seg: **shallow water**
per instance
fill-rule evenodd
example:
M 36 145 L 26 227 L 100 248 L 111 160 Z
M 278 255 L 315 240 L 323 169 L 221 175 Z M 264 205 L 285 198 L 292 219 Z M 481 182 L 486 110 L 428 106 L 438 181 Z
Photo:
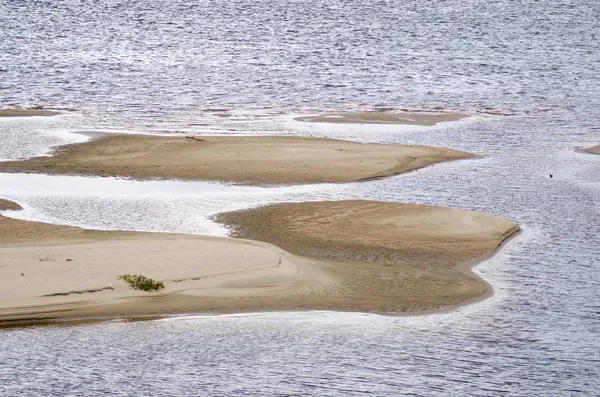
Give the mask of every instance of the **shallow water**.
M 201 183 L 0 174 L 0 195 L 24 203 L 25 211 L 10 216 L 98 228 L 222 234 L 226 231 L 208 219 L 215 213 L 273 202 L 357 198 L 445 205 L 503 215 L 521 224 L 524 232 L 475 270 L 496 288 L 493 298 L 445 314 L 411 317 L 322 312 L 187 317 L 140 323 L 115 322 L 65 328 L 41 327 L 0 332 L 0 396 L 75 395 L 599 395 L 600 382 L 600 157 L 573 152 L 574 147 L 599 143 L 600 4 L 562 0 L 554 3 L 493 1 L 404 2 L 402 8 L 390 0 L 366 4 L 355 1 L 272 2 L 219 1 L 199 3 L 134 1 L 126 4 L 100 0 L 84 7 L 74 2 L 0 2 L 0 106 L 44 105 L 79 110 L 62 117 L 0 120 L 0 159 L 18 158 L 48 153 L 49 146 L 85 138 L 69 131 L 111 129 L 159 133 L 301 134 L 357 140 L 445 146 L 481 154 L 486 158 L 442 164 L 397 177 L 358 184 L 260 188 Z M 442 109 L 478 113 L 478 117 L 433 127 L 314 124 L 293 121 L 293 115 L 325 111 L 386 107 Z

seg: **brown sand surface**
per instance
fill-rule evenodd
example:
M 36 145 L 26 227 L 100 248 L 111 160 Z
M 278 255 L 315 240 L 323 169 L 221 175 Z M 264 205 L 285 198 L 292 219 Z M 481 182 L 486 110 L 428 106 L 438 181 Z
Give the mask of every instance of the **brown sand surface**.
M 344 201 L 338 202 L 293 203 L 272 205 L 251 210 L 221 214 L 217 219 L 232 226 L 235 236 L 268 242 L 297 255 L 328 260 L 323 266 L 341 283 L 335 295 L 323 299 L 322 307 L 332 306 L 339 310 L 388 312 L 413 312 L 439 310 L 468 302 L 491 293 L 491 287 L 470 271 L 470 266 L 492 255 L 502 242 L 520 230 L 518 225 L 506 219 L 476 212 L 442 207 L 366 201 Z
M 48 110 L 40 109 L 0 109 L 0 117 L 20 117 L 43 116 L 50 116 L 59 115 L 60 112 Z
M 577 151 L 585 153 L 596 154 L 600 154 L 600 145 L 597 145 L 592 147 L 579 149 Z
M 491 255 L 503 241 L 518 230 L 518 225 L 504 219 L 468 211 L 436 207 L 357 201 L 290 204 L 270 206 L 243 212 L 224 214 L 220 218 L 236 225 L 237 233 L 275 242 L 291 252 L 283 250 L 269 243 L 248 240 L 171 234 L 84 230 L 80 228 L 24 221 L 0 216 L 0 280 L 4 281 L 0 294 L 0 325 L 65 319 L 130 317 L 135 316 L 192 313 L 322 309 L 387 313 L 395 314 L 445 309 L 482 297 L 490 292 L 490 287 L 468 271 L 468 265 Z M 164 282 L 166 289 L 157 293 L 134 291 L 117 277 L 124 273 L 139 273 Z
M 362 143 L 316 138 L 282 137 L 168 137 L 140 135 L 111 135 L 84 143 L 62 146 L 52 157 L 41 157 L 20 161 L 0 162 L 0 172 L 29 172 L 59 174 L 76 174 L 131 177 L 139 179 L 170 178 L 193 180 L 214 180 L 254 184 L 330 183 L 357 181 L 385 177 L 410 171 L 440 162 L 475 157 L 470 153 L 449 149 L 428 147 Z
M 236 239 L 174 234 L 87 230 L 79 228 L 18 220 L 0 215 L 0 278 L 2 285 L 0 292 L 0 325 L 35 321 L 100 317 L 110 318 L 143 315 L 206 312 L 234 312 L 238 311 L 301 308 L 303 296 L 332 288 L 333 280 L 309 260 L 297 257 L 267 243 Z M 153 293 L 133 290 L 117 276 L 125 273 L 140 274 L 165 282 L 165 290 Z
M 14 202 L 8 200 L 2 199 L 0 199 L 0 211 L 9 210 L 21 210 L 22 208 L 20 205 Z
M 456 121 L 470 116 L 469 115 L 458 113 L 435 113 L 413 112 L 398 113 L 378 112 L 372 112 L 350 113 L 327 114 L 312 116 L 305 116 L 297 117 L 296 121 L 315 122 L 365 124 L 401 124 L 430 126 L 441 122 Z

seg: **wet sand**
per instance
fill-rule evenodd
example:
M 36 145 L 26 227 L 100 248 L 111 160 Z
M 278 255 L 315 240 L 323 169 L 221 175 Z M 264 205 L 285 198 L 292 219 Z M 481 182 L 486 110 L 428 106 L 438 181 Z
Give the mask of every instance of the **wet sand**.
M 23 208 L 18 204 L 9 200 L 4 199 L 0 199 L 0 211 L 9 210 L 20 210 Z
M 583 153 L 597 154 L 600 154 L 600 145 L 598 145 L 591 147 L 587 148 L 583 148 L 576 150 Z
M 45 116 L 53 116 L 61 114 L 60 112 L 48 110 L 40 109 L 0 109 L 0 117 L 22 117 Z
M 443 207 L 367 201 L 342 201 L 338 202 L 317 202 L 278 204 L 245 211 L 221 214 L 216 219 L 231 226 L 234 236 L 269 242 L 297 255 L 327 260 L 325 267 L 340 283 L 341 294 L 329 297 L 337 310 L 407 313 L 441 310 L 485 297 L 491 292 L 491 287 L 470 271 L 472 265 L 491 256 L 502 243 L 520 230 L 518 225 L 506 219 L 476 212 Z
M 0 324 L 7 324 L 89 318 L 121 318 L 134 316 L 194 313 L 215 313 L 321 309 L 399 314 L 447 309 L 486 296 L 491 288 L 468 270 L 470 265 L 491 255 L 504 240 L 519 230 L 517 225 L 505 219 L 468 211 L 437 207 L 356 201 L 286 204 L 221 215 L 220 219 L 236 226 L 236 233 L 271 242 L 172 234 L 85 230 L 80 228 L 17 220 L 0 215 L 0 257 L 4 258 L 0 277 L 4 282 L 0 294 Z M 165 290 L 155 293 L 131 290 L 118 276 L 124 273 L 139 273 L 164 282 Z
M 350 113 L 328 114 L 312 116 L 307 116 L 297 117 L 295 120 L 309 122 L 344 123 L 377 124 L 401 124 L 431 126 L 441 122 L 456 121 L 470 116 L 466 114 L 456 113 L 436 113 L 414 112 L 397 113 L 379 112 L 374 111 L 372 112 Z
M 20 161 L 0 162 L 0 172 L 29 172 L 51 174 L 74 174 L 128 177 L 140 179 L 166 178 L 170 179 L 222 181 L 249 184 L 339 183 L 375 179 L 407 172 L 440 162 L 476 157 L 469 153 L 450 149 L 419 146 L 361 143 L 329 139 L 290 137 L 166 137 L 142 135 L 110 135 L 84 143 L 68 145 L 57 149 L 52 157 L 41 157 Z

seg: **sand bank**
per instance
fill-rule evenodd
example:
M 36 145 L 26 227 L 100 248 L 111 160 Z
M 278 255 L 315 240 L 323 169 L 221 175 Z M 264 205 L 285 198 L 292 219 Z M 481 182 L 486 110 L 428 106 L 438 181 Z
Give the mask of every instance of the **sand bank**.
M 427 126 L 434 125 L 441 122 L 456 121 L 470 116 L 469 115 L 458 113 L 435 113 L 413 112 L 398 113 L 378 112 L 363 112 L 361 113 L 349 113 L 327 114 L 312 116 L 307 116 L 297 117 L 295 120 L 309 122 L 344 123 L 377 124 L 396 124 L 419 125 Z
M 21 117 L 44 116 L 50 116 L 59 115 L 60 112 L 48 110 L 40 109 L 0 109 L 0 117 Z
M 131 177 L 139 179 L 170 178 L 193 180 L 214 180 L 240 183 L 263 184 L 320 183 L 352 182 L 384 177 L 406 172 L 440 162 L 474 157 L 474 155 L 456 150 L 430 147 L 361 143 L 329 139 L 288 137 L 166 137 L 140 135 L 111 135 L 84 143 L 62 146 L 52 157 L 39 157 L 22 161 L 0 162 L 0 172 L 30 172 L 54 174 L 75 174 Z
M 21 210 L 22 208 L 20 205 L 14 202 L 8 200 L 2 199 L 0 199 L 0 211 L 9 210 Z
M 587 148 L 583 148 L 576 150 L 583 153 L 597 154 L 600 154 L 600 145 L 598 145 L 591 147 Z
M 322 303 L 314 303 L 318 307 L 332 307 L 339 310 L 389 312 L 396 313 L 417 312 L 445 309 L 483 297 L 490 293 L 491 287 L 470 271 L 470 266 L 490 256 L 508 238 L 520 230 L 517 224 L 506 219 L 476 212 L 442 207 L 363 201 L 278 204 L 246 211 L 221 214 L 217 219 L 234 227 L 234 235 L 271 243 L 295 254 L 327 260 L 323 265 L 340 283 L 336 293 L 320 298 Z
M 505 219 L 468 211 L 437 207 L 356 201 L 289 204 L 270 206 L 248 211 L 224 214 L 219 218 L 236 225 L 237 233 L 275 242 L 291 252 L 283 250 L 269 243 L 247 240 L 170 234 L 100 231 L 17 220 L 0 216 L 0 279 L 4 280 L 0 294 L 0 325 L 19 322 L 102 317 L 106 318 L 166 314 L 320 309 L 387 313 L 394 314 L 446 309 L 486 295 L 491 287 L 468 271 L 469 265 L 491 255 L 503 241 L 518 230 L 518 225 Z M 139 273 L 165 282 L 165 289 L 157 294 L 131 290 L 118 276 L 124 273 Z
M 313 266 L 312 261 L 297 257 L 266 243 L 237 239 L 172 234 L 85 230 L 80 228 L 17 220 L 0 215 L 0 278 L 2 285 L 0 292 L 0 324 L 12 324 L 33 321 L 101 317 L 120 317 L 157 314 L 207 312 L 223 312 L 285 308 L 278 301 L 289 296 L 295 296 L 294 302 L 300 302 L 303 295 L 310 294 L 332 283 L 330 276 Z M 162 292 L 152 293 L 133 290 L 117 277 L 125 273 L 138 273 L 164 282 L 165 288 Z

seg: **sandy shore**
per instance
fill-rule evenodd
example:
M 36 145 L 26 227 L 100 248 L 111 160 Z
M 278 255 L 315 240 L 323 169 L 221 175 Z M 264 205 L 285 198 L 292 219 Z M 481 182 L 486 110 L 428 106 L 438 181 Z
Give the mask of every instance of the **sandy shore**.
M 600 154 L 600 145 L 597 145 L 592 147 L 579 149 L 577 151 L 584 153 L 596 154 Z
M 60 112 L 48 110 L 40 109 L 0 109 L 0 117 L 21 117 L 44 116 L 50 116 L 59 115 Z
M 52 157 L 40 157 L 22 161 L 0 162 L 0 172 L 30 172 L 54 174 L 75 174 L 131 177 L 139 179 L 170 178 L 193 180 L 209 180 L 256 184 L 329 183 L 358 181 L 384 177 L 410 171 L 440 162 L 475 157 L 469 153 L 448 149 L 431 147 L 360 143 L 330 139 L 287 137 L 165 137 L 141 135 L 112 135 L 83 143 L 60 147 Z
M 101 231 L 17 220 L 0 215 L 0 279 L 4 281 L 0 294 L 0 324 L 7 324 L 87 318 L 104 318 L 191 313 L 324 309 L 398 314 L 447 309 L 485 296 L 491 288 L 468 270 L 470 265 L 491 255 L 503 241 L 518 230 L 518 225 L 505 219 L 468 211 L 437 207 L 356 201 L 288 204 L 270 206 L 248 211 L 225 214 L 219 218 L 236 226 L 238 234 L 264 240 L 269 242 L 172 234 Z M 131 290 L 118 276 L 124 273 L 140 273 L 165 283 L 165 291 L 153 293 Z
M 312 116 L 304 116 L 295 118 L 299 121 L 314 122 L 365 124 L 401 124 L 430 126 L 441 122 L 456 121 L 470 116 L 469 115 L 458 113 L 436 113 L 414 112 L 397 113 L 379 112 L 372 112 L 350 113 L 327 114 Z

